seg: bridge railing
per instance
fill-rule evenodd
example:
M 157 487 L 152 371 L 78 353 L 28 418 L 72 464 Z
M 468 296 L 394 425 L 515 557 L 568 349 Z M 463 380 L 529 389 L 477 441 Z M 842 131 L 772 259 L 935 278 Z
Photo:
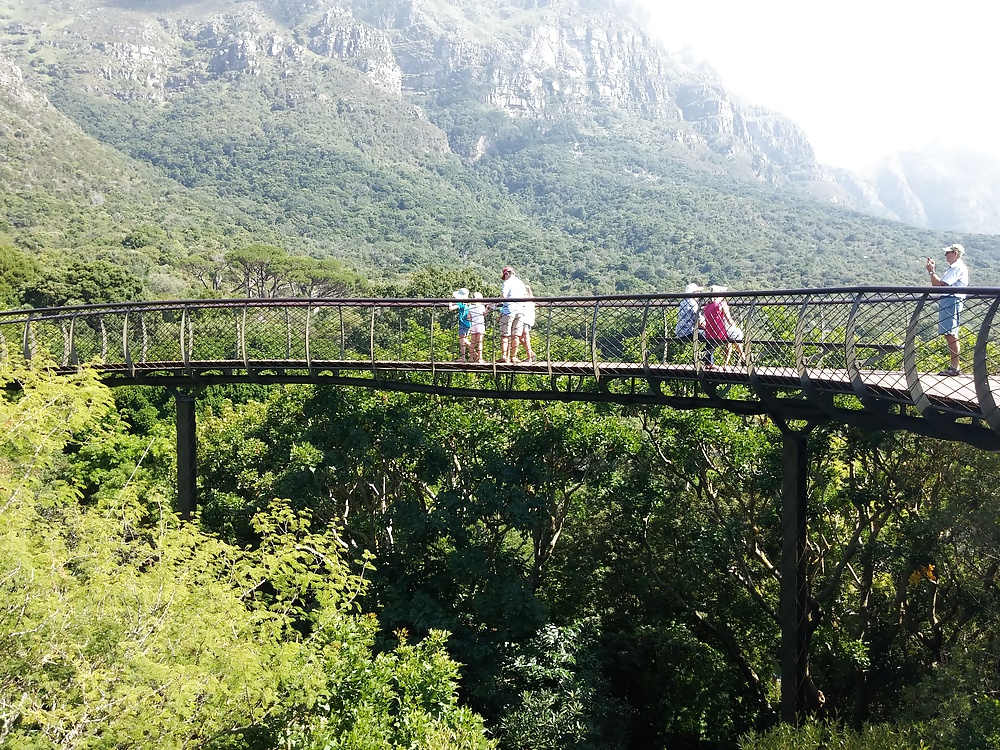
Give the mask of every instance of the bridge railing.
M 46 358 L 61 368 L 98 360 L 110 376 L 154 373 L 195 375 L 215 370 L 256 372 L 278 368 L 314 373 L 329 370 L 445 369 L 553 375 L 553 365 L 602 378 L 637 371 L 649 377 L 700 379 L 786 388 L 800 386 L 813 393 L 850 394 L 862 401 L 870 399 L 934 409 L 944 413 L 985 418 L 1000 425 L 995 406 L 1000 397 L 1000 324 L 996 321 L 1000 289 L 965 288 L 959 338 L 964 377 L 947 379 L 937 374 L 949 365 L 948 344 L 937 330 L 941 288 L 865 287 L 858 288 L 725 293 L 724 297 L 744 335 L 742 341 L 711 342 L 717 368 L 708 372 L 700 358 L 707 345 L 674 336 L 680 294 L 537 298 L 533 347 L 540 361 L 531 366 L 502 364 L 496 310 L 489 312 L 483 364 L 457 366 L 457 316 L 442 299 L 301 299 L 179 300 L 0 312 L 0 356 L 7 361 L 14 357 Z M 691 294 L 703 307 L 712 297 L 711 293 Z M 481 300 L 492 308 L 502 300 Z

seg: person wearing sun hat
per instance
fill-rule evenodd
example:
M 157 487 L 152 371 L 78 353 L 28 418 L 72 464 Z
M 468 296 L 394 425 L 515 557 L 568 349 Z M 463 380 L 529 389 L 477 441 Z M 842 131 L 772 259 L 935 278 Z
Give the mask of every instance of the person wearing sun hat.
M 959 333 L 961 313 L 965 294 L 952 293 L 941 296 L 939 300 L 939 334 L 945 336 L 949 350 L 950 366 L 938 374 L 944 376 L 953 376 L 961 374 Z M 935 259 L 928 257 L 926 263 L 926 269 L 930 276 L 931 286 L 965 287 L 969 286 L 969 272 L 964 259 L 965 247 L 957 242 L 944 248 L 945 258 L 950 265 L 943 275 L 937 275 Z
M 472 353 L 470 341 L 470 334 L 471 326 L 469 314 L 470 310 L 469 304 L 463 301 L 469 298 L 469 290 L 464 287 L 453 292 L 453 297 L 459 301 L 449 303 L 449 310 L 458 310 L 458 338 L 460 351 L 458 361 L 465 362 L 471 358 Z
M 740 358 L 744 358 L 743 346 L 744 334 L 734 318 L 727 300 L 723 295 L 729 290 L 726 286 L 718 285 L 711 285 L 707 291 L 715 294 L 705 306 L 703 310 L 705 333 L 710 345 L 725 346 L 726 350 L 725 363 L 727 366 L 734 349 Z

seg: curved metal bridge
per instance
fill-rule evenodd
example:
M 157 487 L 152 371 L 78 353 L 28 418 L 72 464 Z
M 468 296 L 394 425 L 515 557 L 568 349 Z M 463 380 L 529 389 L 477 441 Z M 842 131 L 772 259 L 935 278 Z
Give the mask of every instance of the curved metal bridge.
M 196 509 L 195 395 L 202 386 L 225 382 L 314 382 L 462 396 L 663 404 L 680 408 L 706 407 L 769 415 L 782 429 L 784 478 L 781 502 L 781 716 L 791 722 L 808 704 L 808 646 L 811 632 L 807 548 L 807 433 L 819 421 L 836 420 L 867 429 L 903 430 L 1000 450 L 1000 332 L 997 321 L 1000 288 L 966 288 L 960 338 L 964 374 L 948 377 L 937 374 L 950 363 L 945 338 L 937 334 L 940 288 L 863 287 L 851 288 L 727 293 L 726 299 L 745 335 L 741 352 L 730 342 L 714 342 L 715 368 L 704 366 L 700 342 L 673 336 L 681 294 L 538 298 L 533 340 L 537 362 L 502 363 L 495 316 L 488 323 L 482 363 L 457 362 L 456 316 L 442 299 L 259 299 L 146 302 L 0 312 L 0 356 L 4 365 L 21 358 L 67 373 L 90 361 L 110 385 L 157 385 L 171 388 L 177 401 L 178 509 L 186 517 Z M 691 295 L 704 303 L 709 293 Z
M 537 362 L 502 363 L 494 313 L 488 323 L 482 363 L 457 363 L 456 316 L 442 299 L 258 299 L 145 302 L 0 312 L 0 355 L 47 360 L 63 371 L 93 361 L 109 385 L 142 384 L 191 389 L 218 382 L 314 382 L 466 396 L 665 404 L 682 408 L 714 407 L 741 413 L 766 413 L 779 420 L 837 420 L 869 429 L 900 429 L 968 443 L 990 450 L 1000 449 L 1000 335 L 995 325 L 1000 289 L 967 289 L 962 316 L 962 376 L 938 376 L 948 363 L 945 339 L 937 334 L 938 288 L 865 287 L 765 292 L 732 292 L 724 295 L 745 334 L 742 355 L 734 350 L 726 360 L 727 342 L 717 342 L 717 368 L 708 370 L 700 361 L 700 344 L 673 335 L 681 294 L 538 298 L 533 341 Z M 711 294 L 690 295 L 705 304 Z

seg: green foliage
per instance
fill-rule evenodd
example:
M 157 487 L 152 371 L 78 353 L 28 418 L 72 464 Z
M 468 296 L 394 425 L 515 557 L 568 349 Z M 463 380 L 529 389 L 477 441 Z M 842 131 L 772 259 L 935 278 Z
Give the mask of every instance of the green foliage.
M 16 307 L 20 305 L 25 290 L 35 279 L 40 271 L 38 262 L 32 257 L 23 253 L 8 245 L 0 245 L 0 305 L 7 307 Z
M 502 747 L 541 750 L 557 750 L 561 748 L 609 748 L 624 747 L 627 712 L 625 704 L 611 697 L 597 649 L 598 626 L 592 623 L 573 627 L 546 626 L 527 642 L 513 646 L 502 671 L 500 687 L 509 697 L 511 704 L 505 710 L 497 731 Z
M 405 284 L 387 285 L 379 291 L 383 296 L 411 298 L 438 298 L 451 299 L 455 290 L 467 288 L 471 294 L 477 291 L 487 298 L 500 296 L 500 283 L 492 284 L 484 281 L 483 276 L 473 269 L 451 270 L 435 266 L 430 266 L 419 270 L 412 274 Z
M 286 731 L 286 746 L 298 750 L 393 750 L 404 747 L 452 750 L 486 750 L 496 746 L 484 736 L 481 720 L 466 708 L 459 707 L 456 687 L 458 668 L 445 651 L 446 635 L 439 631 L 432 631 L 418 646 L 409 645 L 401 635 L 396 649 L 378 655 L 372 660 L 357 658 L 351 663 L 339 664 L 338 689 L 324 696 L 316 706 L 315 715 L 306 725 L 293 725 Z M 339 642 L 332 645 L 343 651 L 343 645 Z
M 163 233 L 155 227 L 146 225 L 137 227 L 125 235 L 122 242 L 124 248 L 136 250 L 156 244 L 157 240 L 162 238 Z
M 976 700 L 968 716 L 958 727 L 956 746 L 970 750 L 997 750 L 1000 746 L 1000 700 L 987 696 L 982 696 Z
M 923 741 L 921 728 L 899 728 L 889 725 L 869 725 L 859 732 L 832 724 L 817 722 L 809 722 L 801 726 L 783 725 L 762 734 L 744 736 L 740 741 L 740 750 L 868 750 L 931 750 L 942 746 L 932 742 L 928 744 Z
M 25 302 L 35 308 L 135 300 L 142 297 L 143 283 L 124 268 L 106 261 L 97 260 L 90 262 L 74 262 L 64 270 L 50 270 L 28 285 L 23 294 Z
M 629 439 L 613 417 L 599 418 L 590 407 L 444 401 L 340 389 L 287 389 L 277 390 L 268 403 L 225 407 L 200 421 L 206 521 L 222 533 L 252 540 L 238 520 L 272 494 L 294 497 L 332 523 L 343 523 L 346 543 L 376 554 L 373 595 L 381 602 L 383 633 L 402 628 L 419 633 L 441 628 L 453 633 L 451 649 L 466 666 L 464 683 L 478 710 L 497 713 L 503 710 L 494 687 L 503 643 L 528 637 L 544 620 L 534 592 L 543 582 L 567 515 L 587 501 L 586 483 L 614 473 L 613 457 Z M 517 460 L 521 455 L 533 455 L 531 462 Z
M 79 504 L 80 486 L 73 476 L 94 476 L 104 456 L 135 440 L 117 432 L 111 396 L 86 370 L 71 378 L 53 379 L 42 371 L 19 369 L 4 374 L 21 385 L 18 397 L 0 400 L 0 425 L 4 435 L 0 476 L 0 745 L 24 748 L 190 746 L 217 748 L 324 747 L 393 749 L 398 747 L 489 748 L 480 719 L 456 702 L 457 665 L 445 654 L 446 635 L 437 631 L 415 646 L 402 639 L 383 654 L 374 653 L 375 620 L 358 613 L 357 603 L 367 583 L 352 571 L 335 528 L 313 530 L 310 513 L 276 500 L 251 520 L 259 542 L 251 548 L 236 548 L 176 520 L 158 473 L 96 477 L 102 485 L 90 504 Z

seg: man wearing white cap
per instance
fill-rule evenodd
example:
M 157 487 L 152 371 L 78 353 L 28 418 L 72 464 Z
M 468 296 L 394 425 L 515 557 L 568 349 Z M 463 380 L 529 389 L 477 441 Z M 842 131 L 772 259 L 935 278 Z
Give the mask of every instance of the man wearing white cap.
M 950 366 L 938 374 L 944 376 L 954 376 L 962 373 L 959 359 L 960 345 L 959 341 L 960 315 L 965 295 L 953 293 L 946 295 L 942 295 L 939 301 L 939 334 L 944 335 L 947 341 L 950 359 Z M 926 263 L 926 269 L 930 275 L 931 286 L 967 287 L 969 283 L 969 271 L 963 259 L 965 252 L 964 245 L 956 243 L 944 248 L 946 261 L 950 264 L 948 270 L 940 276 L 935 272 L 935 259 L 928 257 Z

